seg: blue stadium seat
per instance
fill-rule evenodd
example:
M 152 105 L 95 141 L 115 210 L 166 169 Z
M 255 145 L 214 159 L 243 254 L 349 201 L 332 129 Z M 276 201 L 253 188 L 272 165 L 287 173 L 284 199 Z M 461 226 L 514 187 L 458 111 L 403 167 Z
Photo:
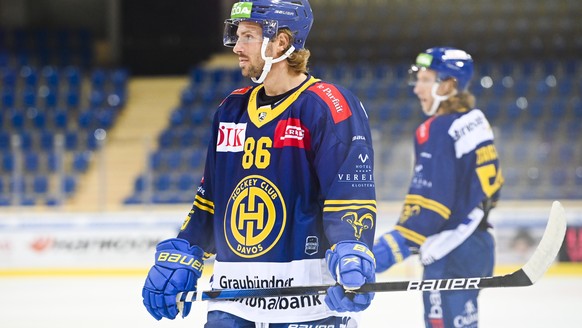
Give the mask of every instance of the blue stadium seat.
M 172 150 L 165 153 L 166 163 L 167 169 L 174 172 L 180 168 L 182 164 L 182 150 Z
M 186 157 L 187 167 L 189 169 L 197 169 L 201 167 L 203 165 L 204 161 L 204 155 L 202 151 L 200 150 L 193 150 L 195 151 L 191 151 L 184 157 Z
M 37 102 L 37 92 L 36 88 L 32 87 L 26 87 L 22 92 L 22 102 L 25 107 L 32 107 L 36 106 Z
M 33 192 L 37 194 L 46 194 L 49 190 L 49 181 L 47 176 L 45 175 L 35 175 L 33 179 Z
M 145 174 L 141 174 L 135 179 L 134 184 L 134 191 L 137 193 L 142 193 L 146 188 L 146 178 Z
M 556 167 L 551 170 L 551 176 L 550 181 L 552 186 L 556 186 L 560 187 L 566 185 L 568 182 L 568 172 L 566 168 L 562 167 Z
M 9 151 L 11 148 L 11 138 L 10 134 L 6 131 L 4 131 L 0 130 L 0 152 Z
M 5 172 L 12 172 L 14 168 L 14 157 L 12 153 L 10 152 L 2 152 L 2 170 Z
M 105 92 L 101 89 L 93 89 L 90 94 L 89 97 L 89 107 L 92 109 L 101 107 L 105 102 L 106 97 Z
M 188 128 L 189 129 L 183 129 L 178 132 L 179 138 L 179 145 L 183 147 L 189 147 L 193 145 L 195 145 L 200 142 L 199 137 L 196 130 Z
M 207 116 L 207 112 L 205 108 L 201 107 L 195 107 L 191 109 L 190 120 L 190 124 L 191 124 L 195 126 L 203 124 L 206 120 Z
M 15 104 L 15 94 L 14 90 L 10 87 L 4 87 L 3 86 L 1 95 L 2 99 L 1 102 L 1 106 L 4 110 L 10 108 L 12 108 Z
M 181 191 L 187 191 L 195 189 L 197 187 L 196 184 L 197 181 L 193 174 L 187 173 L 182 173 L 178 176 L 177 183 L 177 189 Z
M 561 164 L 569 164 L 573 161 L 575 152 L 575 148 L 573 147 L 578 147 L 581 145 L 573 145 L 568 142 L 567 142 L 560 145 L 558 150 L 559 154 L 559 159 Z M 571 163 L 574 164 L 576 163 Z
M 161 170 L 164 166 L 165 165 L 162 151 L 158 150 L 150 154 L 149 159 L 149 164 L 151 169 L 155 171 Z
M 170 188 L 172 184 L 172 179 L 170 174 L 168 173 L 159 173 L 158 175 L 154 177 L 153 186 L 154 184 L 154 189 L 157 191 L 168 191 Z
M 68 115 L 66 111 L 62 109 L 56 109 L 52 114 L 53 120 L 53 124 L 56 129 L 66 129 L 68 124 Z
M 577 166 L 575 170 L 575 176 L 574 181 L 576 186 L 582 186 L 582 166 Z M 582 188 L 581 189 L 582 191 Z
M 19 130 L 24 128 L 25 124 L 25 116 L 23 110 L 14 109 L 9 112 L 10 118 L 10 122 L 13 129 L 15 129 Z
M 31 114 L 33 122 L 35 128 L 41 130 L 45 128 L 47 119 L 46 118 L 46 113 L 43 111 L 39 111 L 35 109 L 34 108 L 35 112 L 32 116 Z M 33 109 L 31 108 L 30 107 L 29 112 Z
M 27 65 L 21 67 L 20 72 L 20 76 L 23 80 L 26 87 L 29 87 L 29 89 L 36 89 L 38 81 L 38 73 L 35 68 Z
M 52 151 L 46 154 L 46 159 L 48 172 L 53 173 L 58 171 L 61 164 L 61 157 L 56 153 Z
M 110 78 L 114 89 L 119 90 L 125 90 L 129 76 L 129 72 L 125 69 L 121 68 L 119 68 L 112 71 L 111 74 Z
M 64 139 L 65 149 L 68 151 L 73 151 L 78 149 L 79 141 L 78 143 L 79 136 L 78 138 L 78 133 L 75 131 L 66 131 L 65 134 Z
M 21 150 L 30 150 L 34 148 L 36 144 L 34 141 L 33 133 L 31 131 L 27 130 L 23 130 L 19 132 L 20 140 L 20 146 Z
M 79 68 L 74 66 L 67 66 L 64 73 L 68 84 L 69 90 L 73 89 L 77 90 L 80 88 L 82 77 L 82 75 Z
M 102 90 L 105 86 L 107 82 L 107 74 L 105 70 L 100 68 L 95 68 L 92 72 L 90 78 L 91 85 L 94 91 L 95 90 Z
M 68 195 L 72 194 L 76 191 L 77 185 L 77 177 L 74 175 L 70 174 L 66 174 L 63 178 L 62 182 L 63 192 Z
M 161 132 L 158 138 L 159 147 L 162 149 L 170 148 L 174 145 L 176 136 L 175 135 L 174 131 L 171 129 L 165 129 L 165 130 Z
M 72 166 L 74 171 L 79 173 L 83 173 L 87 171 L 89 164 L 91 155 L 91 151 L 79 151 L 81 152 L 76 152 L 73 156 L 73 161 Z
M 78 108 L 80 104 L 80 100 L 81 94 L 79 87 L 70 87 L 66 92 L 66 101 L 67 108 L 74 109 Z
M 98 111 L 96 116 L 98 124 L 99 127 L 105 130 L 107 130 L 111 129 L 115 121 L 115 113 L 112 109 L 108 108 L 103 108 Z
M 24 167 L 26 171 L 31 172 L 36 172 L 38 171 L 40 166 L 39 164 L 40 162 L 38 153 L 34 151 L 29 151 L 25 153 L 24 154 Z
M 537 119 L 543 116 L 544 114 L 544 104 L 540 99 L 536 98 L 530 98 L 530 103 L 528 104 L 527 111 L 526 111 L 530 118 Z
M 54 135 L 52 131 L 47 130 L 43 130 L 40 134 L 40 149 L 47 151 L 53 150 L 54 148 Z
M 45 108 L 50 109 L 54 108 L 57 106 L 59 98 L 58 89 L 55 87 L 49 87 L 46 92 L 47 93 L 41 94 L 41 98 L 45 99 L 44 100 L 44 104 Z
M 180 107 L 173 110 L 170 116 L 170 126 L 173 127 L 177 127 L 181 125 L 185 122 L 186 112 L 185 108 Z
M 46 85 L 53 89 L 57 88 L 59 85 L 59 81 L 60 79 L 58 69 L 52 66 L 46 66 L 41 69 L 41 74 L 43 78 L 43 79 L 46 83 Z

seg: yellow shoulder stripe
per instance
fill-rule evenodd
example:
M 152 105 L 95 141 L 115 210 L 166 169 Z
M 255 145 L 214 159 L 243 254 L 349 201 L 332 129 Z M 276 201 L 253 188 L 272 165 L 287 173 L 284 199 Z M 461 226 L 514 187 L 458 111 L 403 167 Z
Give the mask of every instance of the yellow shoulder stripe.
M 418 205 L 422 207 L 435 212 L 441 216 L 446 220 L 451 216 L 451 210 L 444 205 L 436 201 L 424 197 L 419 195 L 414 195 L 408 194 L 405 199 L 405 203 Z
M 416 232 L 406 228 L 398 225 L 394 228 L 401 233 L 405 239 L 409 240 L 419 245 L 421 245 L 426 241 L 426 237 Z

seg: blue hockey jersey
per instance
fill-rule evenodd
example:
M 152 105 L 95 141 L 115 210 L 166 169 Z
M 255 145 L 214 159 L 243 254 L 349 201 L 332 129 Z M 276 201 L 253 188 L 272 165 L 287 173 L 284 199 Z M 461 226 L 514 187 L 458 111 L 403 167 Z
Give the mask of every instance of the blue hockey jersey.
M 324 82 L 309 76 L 297 89 L 275 104 L 261 107 L 257 105 L 257 97 L 263 85 L 235 90 L 220 105 L 215 114 L 203 179 L 197 191 L 192 208 L 185 221 L 178 236 L 204 249 L 207 255 L 216 254 L 212 284 L 212 288 L 261 288 L 334 283 L 325 264 L 325 251 L 341 240 L 360 240 L 371 248 L 375 232 L 376 208 L 373 168 L 374 155 L 367 116 L 361 103 L 351 92 L 339 86 Z M 210 302 L 209 309 L 226 311 L 252 321 L 269 322 L 285 322 L 299 318 L 313 320 L 329 316 L 330 311 L 319 296 L 239 300 L 238 302 Z
M 396 229 L 405 237 L 408 246 L 418 247 L 424 244 L 428 238 L 444 231 L 452 231 L 462 225 L 470 226 L 474 230 L 480 222 L 468 223 L 472 220 L 481 220 L 484 213 L 477 208 L 488 198 L 496 202 L 503 182 L 499 161 L 494 144 L 494 136 L 490 125 L 483 113 L 478 108 L 466 112 L 434 116 L 428 119 L 417 128 L 415 138 L 415 160 L 413 176 Z M 448 234 L 441 244 L 450 243 L 453 234 Z M 466 238 L 467 234 L 462 230 L 459 234 Z

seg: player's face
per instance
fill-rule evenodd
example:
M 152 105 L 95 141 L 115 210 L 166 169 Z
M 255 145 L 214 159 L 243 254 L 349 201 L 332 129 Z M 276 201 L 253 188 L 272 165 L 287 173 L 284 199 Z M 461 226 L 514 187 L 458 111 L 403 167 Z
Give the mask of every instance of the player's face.
M 431 108 L 434 99 L 432 95 L 432 90 L 433 86 L 436 82 L 437 77 L 435 71 L 431 70 L 424 69 L 420 69 L 417 73 L 417 76 L 413 91 L 417 96 L 420 102 L 423 112 L 428 113 Z
M 233 52 L 238 55 L 239 61 L 239 66 L 242 71 L 242 75 L 249 78 L 260 76 L 265 62 L 261 56 L 261 48 L 263 39 L 262 34 L 262 29 L 259 24 L 251 22 L 243 21 L 239 23 L 237 31 L 238 40 L 233 48 Z

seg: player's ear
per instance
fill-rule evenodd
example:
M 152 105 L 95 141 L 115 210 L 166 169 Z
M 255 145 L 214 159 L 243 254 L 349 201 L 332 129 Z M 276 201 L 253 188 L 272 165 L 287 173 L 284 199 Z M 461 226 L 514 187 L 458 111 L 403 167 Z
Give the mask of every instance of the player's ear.
M 291 38 L 289 34 L 282 31 L 281 32 L 280 31 L 275 39 L 275 48 L 277 56 L 279 56 L 283 54 L 290 47 L 291 43 Z
M 444 95 L 448 95 L 456 91 L 457 86 L 458 84 L 457 80 L 453 78 L 450 78 L 440 83 L 440 94 Z

